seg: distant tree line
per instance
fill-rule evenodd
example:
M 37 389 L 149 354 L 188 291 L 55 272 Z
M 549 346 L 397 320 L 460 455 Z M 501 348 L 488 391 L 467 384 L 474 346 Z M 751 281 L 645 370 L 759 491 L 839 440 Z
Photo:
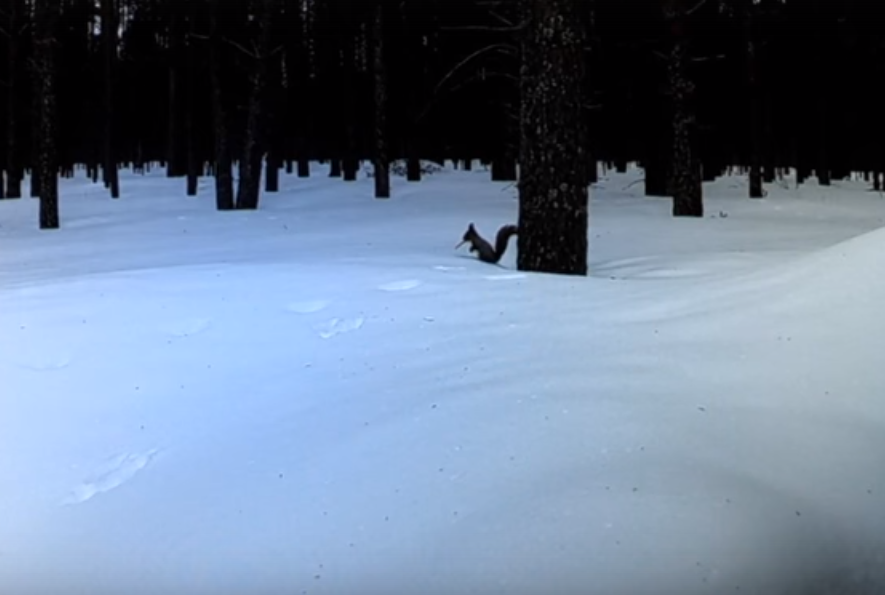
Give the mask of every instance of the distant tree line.
M 55 197 L 55 174 L 69 176 L 80 165 L 119 197 L 118 167 L 164 167 L 169 176 L 186 179 L 186 193 L 195 195 L 199 176 L 215 175 L 218 209 L 257 208 L 261 189 L 276 191 L 281 169 L 307 177 L 312 160 L 330 161 L 332 175 L 353 181 L 363 160 L 374 163 L 376 197 L 390 196 L 389 164 L 402 159 L 409 181 L 421 179 L 420 159 L 470 164 L 475 158 L 489 164 L 494 180 L 515 180 L 534 157 L 526 138 L 530 104 L 537 110 L 552 102 L 569 112 L 580 133 L 562 141 L 560 157 L 580 151 L 582 181 L 594 182 L 599 162 L 620 170 L 634 160 L 644 168 L 647 195 L 673 197 L 674 216 L 702 216 L 702 184 L 735 166 L 747 168 L 749 195 L 758 198 L 783 168 L 796 167 L 800 182 L 812 174 L 823 184 L 861 171 L 880 189 L 885 160 L 882 76 L 885 72 L 885 34 L 876 4 L 851 0 L 383 0 L 0 0 L 0 64 L 2 197 L 21 197 L 23 172 L 34 171 L 31 193 Z M 574 63 L 538 79 L 565 49 Z M 582 51 L 575 53 L 563 34 L 576 32 Z M 539 95 L 526 80 L 554 84 Z M 556 45 L 544 49 L 544 35 L 551 32 Z M 543 23 L 552 14 L 565 15 L 566 21 Z M 575 100 L 559 101 L 556 89 Z

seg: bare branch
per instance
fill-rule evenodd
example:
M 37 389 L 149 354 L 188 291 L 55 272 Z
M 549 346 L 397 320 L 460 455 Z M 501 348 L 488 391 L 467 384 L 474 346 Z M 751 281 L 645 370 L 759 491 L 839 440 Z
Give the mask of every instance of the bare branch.
M 518 32 L 524 30 L 526 26 L 526 23 L 521 23 L 517 25 L 507 26 L 481 25 L 469 25 L 445 27 L 440 28 L 441 31 L 480 31 L 506 33 L 509 32 Z
M 707 1 L 708 0 L 699 0 L 699 2 L 692 8 L 686 11 L 684 15 L 689 16 L 695 12 L 703 6 Z
M 716 60 L 725 59 L 727 55 L 723 54 L 708 56 L 696 57 L 691 59 L 692 62 L 703 62 Z
M 233 47 L 250 57 L 257 60 L 260 59 L 256 52 L 250 50 L 239 43 L 235 41 L 228 38 L 224 38 L 224 41 Z

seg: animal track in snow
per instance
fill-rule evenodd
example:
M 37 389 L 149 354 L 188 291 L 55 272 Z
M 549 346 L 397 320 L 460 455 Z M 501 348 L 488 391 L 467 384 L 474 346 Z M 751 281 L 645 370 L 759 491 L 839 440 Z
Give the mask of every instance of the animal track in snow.
M 65 499 L 64 504 L 81 504 L 100 494 L 110 491 L 122 485 L 130 480 L 150 463 L 151 459 L 159 452 L 156 448 L 144 453 L 132 453 L 119 455 L 111 460 L 93 476 L 74 488 L 69 496 Z
M 190 318 L 180 320 L 165 326 L 164 330 L 169 334 L 175 337 L 186 337 L 198 334 L 208 329 L 211 324 L 211 320 L 204 318 Z
M 520 273 L 509 273 L 505 274 L 500 274 L 488 275 L 484 278 L 491 281 L 497 281 L 516 280 L 523 279 L 527 277 L 527 275 Z
M 316 326 L 315 329 L 323 339 L 328 339 L 340 334 L 354 331 L 360 329 L 365 321 L 363 317 L 344 319 L 334 318 L 325 323 Z
M 410 279 L 412 280 L 405 280 L 392 282 L 380 285 L 378 289 L 391 292 L 404 291 L 410 290 L 420 286 L 422 282 L 418 280 Z
M 289 303 L 286 307 L 287 310 L 294 313 L 303 314 L 308 314 L 318 312 L 328 307 L 329 302 L 325 300 L 314 300 L 310 301 L 296 302 Z

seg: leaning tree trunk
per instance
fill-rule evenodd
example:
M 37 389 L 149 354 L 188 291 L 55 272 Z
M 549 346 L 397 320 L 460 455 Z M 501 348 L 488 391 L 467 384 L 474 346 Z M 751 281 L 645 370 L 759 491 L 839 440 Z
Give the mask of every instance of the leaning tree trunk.
M 55 229 L 59 227 L 57 146 L 56 132 L 57 122 L 56 87 L 54 57 L 55 33 L 60 11 L 60 3 L 55 0 L 36 0 L 34 4 L 33 50 L 34 54 L 34 95 L 36 107 L 38 141 L 33 176 L 38 181 L 40 198 L 39 225 L 41 229 Z
M 117 25 L 115 0 L 102 0 L 101 7 L 101 34 L 104 42 L 105 64 L 105 96 L 104 181 L 110 192 L 112 198 L 117 199 L 120 195 L 118 170 L 114 139 L 114 74 L 117 46 Z
M 584 116 L 582 105 L 584 69 L 584 32 L 581 24 L 581 0 L 523 0 L 522 5 L 527 27 L 523 34 L 522 61 L 520 76 L 521 106 L 521 144 L 519 194 L 518 266 L 519 270 L 579 275 L 587 275 L 588 188 Z
M 231 154 L 227 110 L 226 112 L 221 81 L 222 69 L 220 62 L 221 39 L 218 30 L 218 12 L 221 0 L 208 0 L 210 4 L 209 62 L 214 134 L 214 160 L 213 173 L 215 181 L 216 197 L 216 210 L 224 211 L 234 209 L 234 197 Z
M 387 108 L 387 77 L 384 52 L 384 0 L 376 0 L 373 28 L 373 63 L 374 73 L 375 143 L 374 176 L 375 198 L 381 199 L 390 197 L 390 175 L 388 163 L 387 132 L 386 112 Z
M 664 13 L 670 25 L 673 39 L 668 62 L 668 69 L 671 97 L 673 146 L 672 153 L 670 189 L 673 195 L 673 216 L 684 216 L 703 217 L 703 204 L 700 162 L 695 153 L 693 145 L 693 136 L 695 121 L 691 106 L 691 99 L 695 88 L 686 75 L 687 43 L 685 32 L 686 11 L 683 0 L 664 0 Z

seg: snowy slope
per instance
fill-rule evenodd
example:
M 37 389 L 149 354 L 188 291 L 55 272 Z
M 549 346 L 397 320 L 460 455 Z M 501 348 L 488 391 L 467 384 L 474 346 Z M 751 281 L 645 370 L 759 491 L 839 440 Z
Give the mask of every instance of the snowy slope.
M 120 202 L 82 179 L 64 181 L 62 231 L 37 232 L 35 200 L 0 202 L 0 541 L 0 593 L 479 593 L 877 593 L 885 589 L 885 327 L 880 311 L 885 295 L 885 201 L 858 183 L 771 190 L 767 201 L 748 201 L 741 178 L 727 178 L 709 186 L 705 220 L 672 220 L 669 201 L 641 197 L 636 171 L 606 177 L 592 193 L 590 279 L 518 274 L 511 251 L 498 268 L 452 250 L 469 220 L 488 235 L 517 214 L 513 187 L 489 183 L 486 173 L 443 172 L 415 186 L 396 180 L 392 201 L 373 201 L 369 180 L 347 185 L 320 172 L 311 180 L 285 179 L 282 193 L 265 197 L 257 213 L 215 213 L 208 180 L 197 199 L 184 197 L 181 181 L 126 175 Z

